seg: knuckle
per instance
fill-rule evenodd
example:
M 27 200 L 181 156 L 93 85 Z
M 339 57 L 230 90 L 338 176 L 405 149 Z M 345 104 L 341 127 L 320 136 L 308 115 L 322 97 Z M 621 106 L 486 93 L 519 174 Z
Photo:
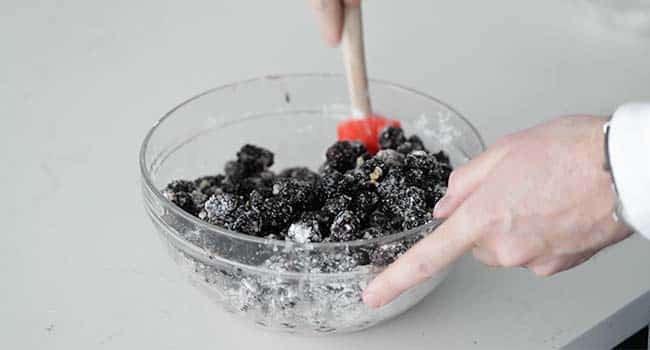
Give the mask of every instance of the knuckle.
M 549 265 L 537 265 L 539 266 L 535 266 L 531 267 L 531 269 L 535 274 L 536 275 L 540 277 L 547 277 L 551 276 L 557 272 L 555 268 Z
M 492 258 L 490 258 L 490 255 L 486 252 L 484 251 L 480 248 L 473 248 L 472 253 L 473 257 L 478 261 L 488 266 L 493 267 L 497 267 L 500 265 Z
M 479 223 L 480 230 L 486 233 L 491 234 L 499 234 L 506 233 L 510 231 L 510 216 L 507 211 L 503 211 L 495 207 L 490 207 L 486 208 L 482 208 L 481 213 L 478 217 L 482 217 Z
M 502 240 L 497 248 L 497 256 L 500 264 L 506 267 L 514 267 L 526 265 L 534 256 L 534 252 L 527 245 L 514 241 L 510 237 Z

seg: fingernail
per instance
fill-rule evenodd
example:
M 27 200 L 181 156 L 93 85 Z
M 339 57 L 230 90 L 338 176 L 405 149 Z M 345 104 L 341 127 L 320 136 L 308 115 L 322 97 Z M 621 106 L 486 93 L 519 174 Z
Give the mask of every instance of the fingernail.
M 368 306 L 372 308 L 377 308 L 381 306 L 381 301 L 379 297 L 371 292 L 364 292 L 362 298 L 364 303 Z
M 435 204 L 433 214 L 434 218 L 441 218 L 446 216 L 450 206 L 452 202 L 452 197 L 448 195 L 445 195 Z

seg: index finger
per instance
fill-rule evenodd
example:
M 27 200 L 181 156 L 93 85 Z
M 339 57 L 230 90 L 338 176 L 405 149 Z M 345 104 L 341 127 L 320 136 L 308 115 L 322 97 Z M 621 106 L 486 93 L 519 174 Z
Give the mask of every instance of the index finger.
M 387 304 L 409 288 L 427 279 L 443 269 L 461 256 L 472 247 L 478 236 L 476 231 L 470 227 L 472 221 L 467 219 L 466 209 L 462 205 L 450 218 L 437 228 L 435 232 L 423 239 L 411 248 L 372 281 L 363 292 L 363 300 L 369 306 L 375 308 Z

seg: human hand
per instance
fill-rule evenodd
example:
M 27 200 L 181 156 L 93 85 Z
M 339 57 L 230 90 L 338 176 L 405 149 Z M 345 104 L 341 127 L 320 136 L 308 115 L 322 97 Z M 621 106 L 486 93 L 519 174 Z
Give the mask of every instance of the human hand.
M 322 36 L 324 41 L 331 46 L 336 46 L 340 44 L 343 24 L 343 10 L 345 6 L 359 6 L 362 0 L 310 0 L 311 5 L 318 17 Z
M 539 276 L 548 276 L 580 264 L 605 247 L 626 238 L 631 232 L 627 227 L 613 219 L 615 196 L 611 188 L 611 176 L 604 169 L 604 139 L 602 131 L 606 119 L 592 116 L 574 116 L 561 118 L 503 138 L 481 155 L 453 172 L 449 180 L 448 192 L 434 209 L 434 216 L 447 219 L 436 231 L 419 242 L 371 282 L 364 291 L 364 302 L 374 308 L 388 303 L 410 287 L 427 279 L 471 249 L 476 259 L 490 266 L 513 267 L 527 267 Z

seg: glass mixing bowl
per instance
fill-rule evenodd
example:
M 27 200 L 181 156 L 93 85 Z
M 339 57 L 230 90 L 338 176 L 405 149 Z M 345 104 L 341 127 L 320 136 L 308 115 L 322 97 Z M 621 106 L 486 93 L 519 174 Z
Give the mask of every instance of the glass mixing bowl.
M 446 278 L 446 270 L 405 293 L 391 303 L 373 310 L 362 303 L 361 294 L 364 287 L 391 261 L 394 254 L 402 252 L 435 228 L 438 223 L 434 222 L 411 230 L 370 240 L 339 243 L 316 243 L 303 245 L 245 235 L 206 223 L 180 209 L 162 195 L 161 188 L 174 179 L 193 179 L 203 175 L 220 173 L 225 162 L 232 159 L 241 145 L 251 143 L 267 148 L 275 153 L 276 163 L 272 169 L 306 165 L 316 170 L 323 161 L 325 149 L 336 140 L 336 124 L 348 116 L 349 109 L 345 78 L 338 75 L 310 74 L 306 75 L 273 75 L 232 84 L 206 91 L 178 105 L 157 122 L 144 139 L 140 155 L 143 194 L 146 210 L 174 259 L 193 283 L 228 311 L 242 316 L 266 328 L 306 334 L 318 334 L 361 330 L 402 313 L 417 303 Z M 445 150 L 455 168 L 485 150 L 481 138 L 469 122 L 449 106 L 425 94 L 387 82 L 375 80 L 370 82 L 371 96 L 376 112 L 400 120 L 407 134 L 417 134 L 431 151 Z M 361 261 L 373 254 L 386 257 L 380 265 Z M 329 270 L 314 268 L 329 265 Z

